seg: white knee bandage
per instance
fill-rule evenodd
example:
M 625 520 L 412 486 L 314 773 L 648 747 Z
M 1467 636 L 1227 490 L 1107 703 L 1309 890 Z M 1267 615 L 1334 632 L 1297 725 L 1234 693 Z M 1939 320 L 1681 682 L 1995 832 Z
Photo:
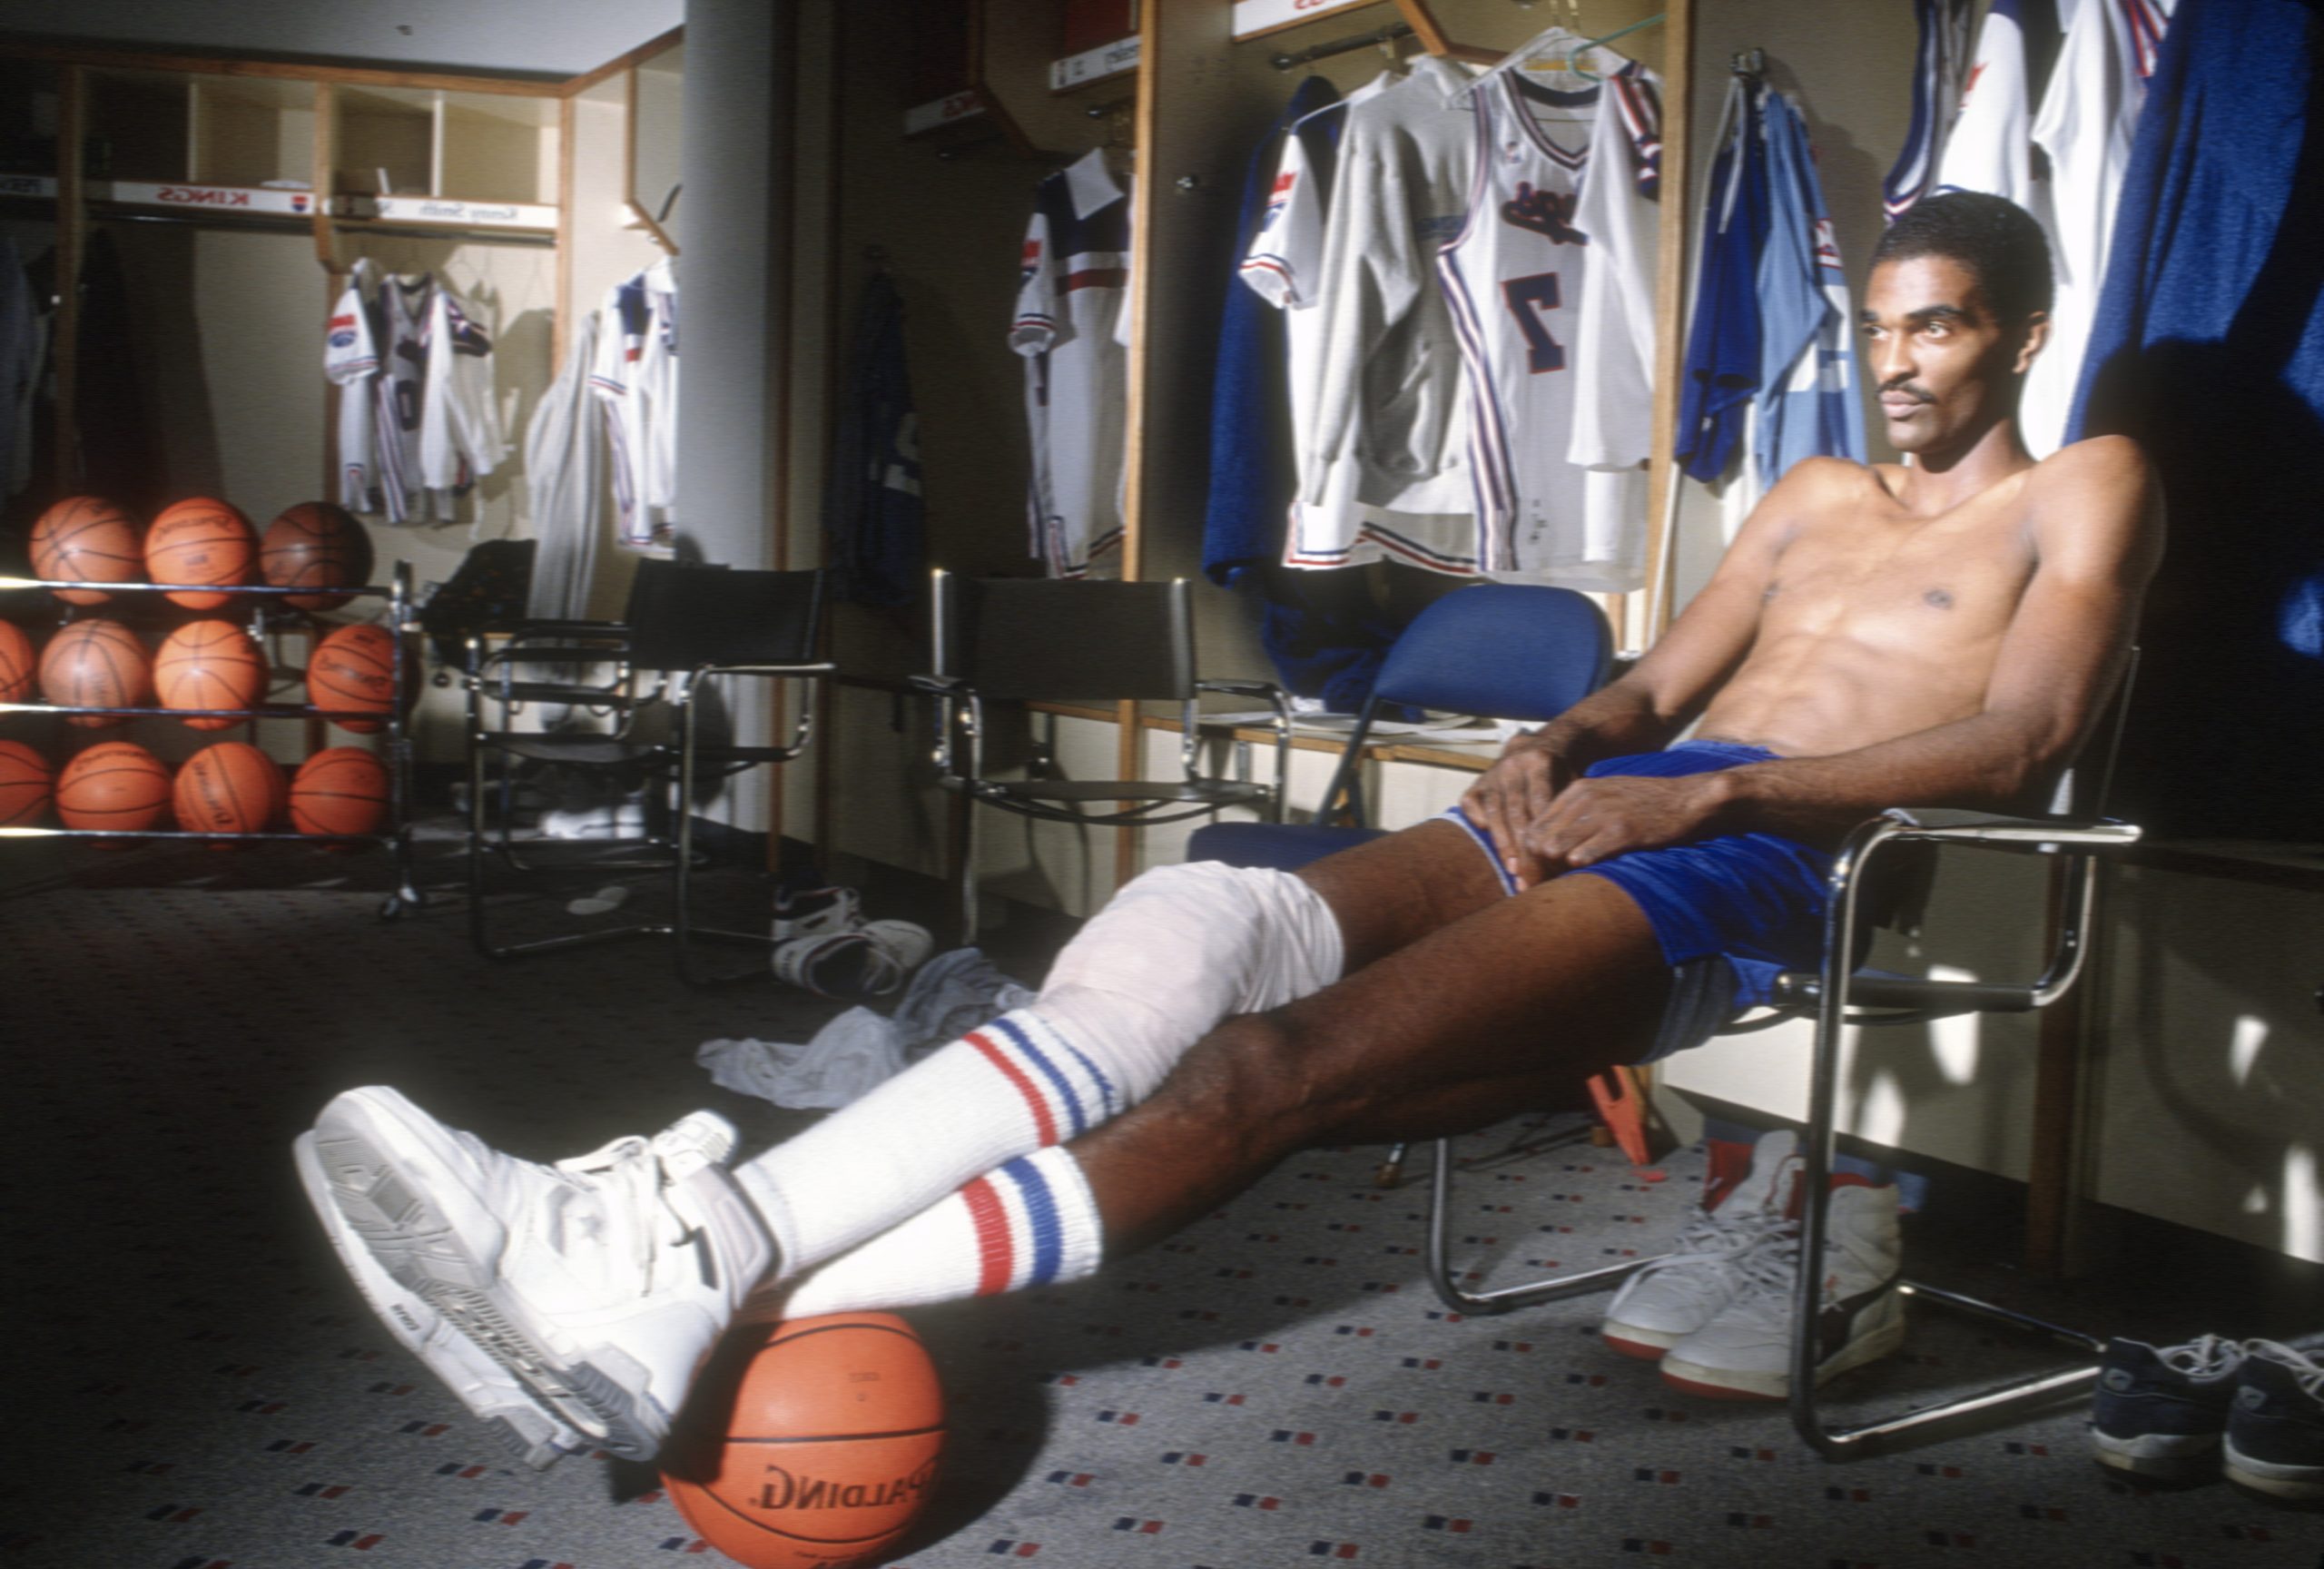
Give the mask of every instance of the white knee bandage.
M 1305 881 L 1283 872 L 1193 862 L 1148 871 L 1128 884 L 1068 943 L 1052 967 L 1037 1006 L 1088 1051 L 1103 1052 L 1132 1103 L 1143 1099 L 1196 1041 L 1227 1017 L 1278 1007 L 1337 981 L 1344 958 L 1339 925 L 1323 898 Z

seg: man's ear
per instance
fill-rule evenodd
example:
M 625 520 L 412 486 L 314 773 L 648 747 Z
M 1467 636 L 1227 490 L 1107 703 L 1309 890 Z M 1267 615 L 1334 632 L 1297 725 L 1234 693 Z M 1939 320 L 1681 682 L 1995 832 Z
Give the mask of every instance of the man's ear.
M 2024 339 L 2015 359 L 2013 369 L 2015 374 L 2024 375 L 2046 344 L 2052 327 L 2051 318 L 2046 311 L 2034 311 L 2028 314 L 2024 329 Z

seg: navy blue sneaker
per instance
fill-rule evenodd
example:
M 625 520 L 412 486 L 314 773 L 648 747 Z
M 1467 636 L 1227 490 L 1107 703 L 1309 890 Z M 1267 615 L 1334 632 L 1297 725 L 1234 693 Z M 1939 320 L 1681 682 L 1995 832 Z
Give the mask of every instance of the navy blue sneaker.
M 2163 1348 L 2124 1338 L 2110 1339 L 2103 1355 L 2090 1424 L 2095 1457 L 2102 1465 L 2163 1480 L 2192 1480 L 2213 1472 L 2247 1355 L 2242 1345 L 2207 1334 L 2193 1341 Z
M 2284 1499 L 2304 1502 L 2324 1501 L 2324 1364 L 2299 1351 L 2272 1341 L 2254 1340 L 2246 1344 L 2240 1379 L 2227 1422 L 2224 1445 L 2226 1475 L 2239 1484 Z

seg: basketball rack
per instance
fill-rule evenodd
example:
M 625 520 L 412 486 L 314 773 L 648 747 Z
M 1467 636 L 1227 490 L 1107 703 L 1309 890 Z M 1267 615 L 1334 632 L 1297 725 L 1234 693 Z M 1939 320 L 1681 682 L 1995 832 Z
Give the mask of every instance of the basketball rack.
M 407 724 L 408 704 L 414 696 L 406 658 L 392 662 L 393 697 L 388 712 L 330 709 L 305 704 L 261 704 L 230 710 L 150 706 L 84 706 L 0 701 L 0 716 L 17 714 L 75 716 L 205 718 L 251 722 L 297 720 L 378 725 L 391 789 L 388 825 L 372 834 L 338 835 L 277 830 L 238 833 L 155 827 L 133 830 L 74 828 L 50 824 L 0 824 L 0 840 L 46 838 L 130 843 L 176 840 L 221 844 L 278 842 L 316 845 L 375 844 L 386 847 L 395 858 L 396 883 L 379 911 L 381 920 L 393 919 L 422 906 L 412 845 L 412 745 Z M 388 600 L 388 622 L 399 644 L 414 630 L 409 563 L 398 561 L 387 583 L 359 586 L 173 584 L 0 577 L 0 591 L 85 589 L 112 594 L 181 593 L 223 594 L 262 615 L 270 601 L 293 595 L 331 594 Z

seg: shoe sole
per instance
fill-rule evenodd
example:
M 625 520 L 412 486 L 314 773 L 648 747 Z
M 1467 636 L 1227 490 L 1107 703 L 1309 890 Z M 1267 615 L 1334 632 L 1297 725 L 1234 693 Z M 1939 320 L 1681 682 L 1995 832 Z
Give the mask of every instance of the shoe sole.
M 2116 1438 L 2093 1427 L 2091 1432 L 2093 1458 L 2105 1467 L 2162 1481 L 2181 1482 L 2201 1479 L 2219 1466 L 2221 1442 L 2218 1433 L 2191 1436 L 2152 1434 Z
M 478 1369 L 438 1341 L 419 1315 L 437 1317 L 423 1299 L 405 1292 L 378 1263 L 339 1210 L 311 1132 L 300 1135 L 293 1144 L 294 1161 L 306 1196 L 340 1261 L 361 1297 L 384 1327 L 528 1467 L 542 1471 L 566 1454 L 586 1447 L 588 1440 L 518 1392 L 511 1404 L 492 1401 L 489 1392 L 476 1389 Z M 496 1369 L 497 1364 L 471 1352 Z
M 1747 1369 L 1716 1368 L 1664 1357 L 1661 1366 L 1664 1380 L 1683 1392 L 1703 1397 L 1730 1400 L 1786 1400 L 1790 1395 L 1788 1370 L 1766 1374 Z M 1817 1367 L 1815 1382 L 1818 1387 L 1835 1377 L 1896 1352 L 1903 1344 L 1906 1327 L 1900 1314 L 1891 1322 L 1871 1329 Z
M 1631 1325 L 1619 1325 L 1610 1321 L 1600 1325 L 1600 1338 L 1608 1348 L 1622 1356 L 1643 1360 L 1659 1361 L 1684 1335 L 1654 1330 Z
M 2230 1440 L 2223 1446 L 2225 1476 L 2233 1483 L 2278 1498 L 2305 1503 L 2324 1502 L 2324 1467 L 2271 1463 L 2239 1453 Z
M 391 1279 L 434 1308 L 446 1323 L 512 1377 L 549 1417 L 586 1433 L 615 1456 L 643 1460 L 654 1458 L 667 1433 L 667 1423 L 645 1411 L 632 1393 L 580 1352 L 564 1352 L 498 1279 L 497 1259 L 506 1246 L 506 1230 L 468 1189 L 458 1168 L 430 1149 L 436 1139 L 398 1114 L 408 1103 L 392 1091 L 364 1090 L 343 1095 L 326 1110 L 316 1130 L 317 1153 L 324 1163 L 330 1196 L 350 1228 Z

